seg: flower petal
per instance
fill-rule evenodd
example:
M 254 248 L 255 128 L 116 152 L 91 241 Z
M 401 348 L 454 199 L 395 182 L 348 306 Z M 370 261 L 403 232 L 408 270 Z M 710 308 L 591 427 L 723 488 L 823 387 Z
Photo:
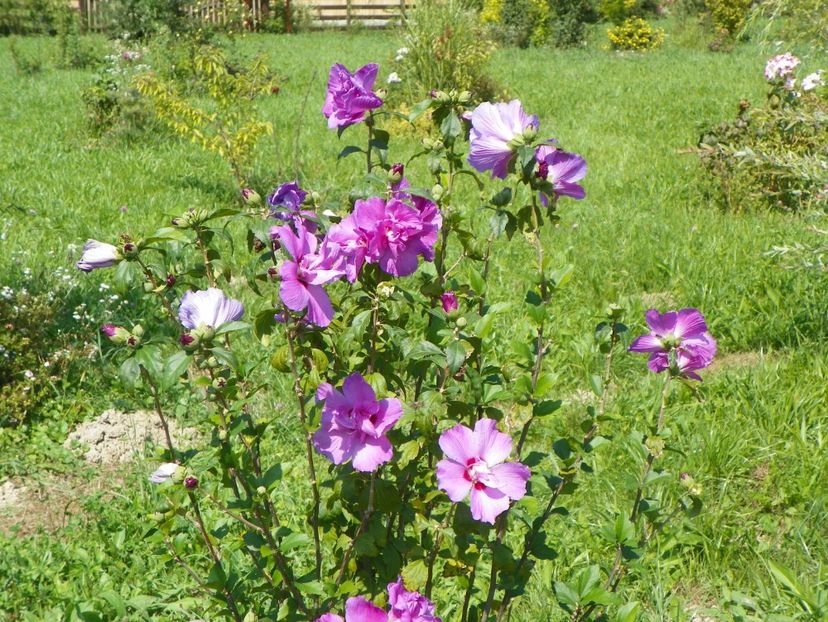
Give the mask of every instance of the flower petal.
M 521 463 L 513 462 L 497 464 L 491 470 L 497 481 L 497 488 L 513 500 L 520 500 L 526 493 L 526 484 L 531 474 L 530 469 Z
M 482 459 L 491 467 L 504 461 L 509 457 L 512 449 L 512 440 L 509 435 L 499 432 L 496 427 L 496 421 L 486 418 L 481 418 L 475 425 L 474 433 L 475 441 L 475 457 Z
M 466 464 L 469 459 L 476 456 L 472 455 L 475 450 L 475 439 L 472 430 L 462 424 L 458 424 L 452 428 L 447 430 L 442 433 L 439 439 L 439 445 L 446 457 L 459 463 Z
M 345 617 L 345 622 L 387 622 L 387 613 L 362 597 L 352 597 L 346 602 Z
M 475 487 L 471 492 L 470 504 L 472 517 L 476 520 L 493 524 L 498 515 L 507 510 L 509 506 L 509 497 L 497 489 L 485 487 L 479 489 Z
M 439 489 L 445 491 L 453 503 L 461 502 L 470 492 L 472 485 L 471 481 L 467 476 L 466 467 L 451 460 L 440 460 L 436 467 L 436 474 Z

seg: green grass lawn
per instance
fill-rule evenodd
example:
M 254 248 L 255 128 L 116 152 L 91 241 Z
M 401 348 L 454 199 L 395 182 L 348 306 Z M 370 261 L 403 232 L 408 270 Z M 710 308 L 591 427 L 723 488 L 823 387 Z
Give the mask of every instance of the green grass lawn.
M 610 54 L 595 45 L 583 50 L 499 50 L 491 60 L 491 74 L 541 120 L 541 133 L 584 155 L 589 165 L 585 201 L 562 203 L 560 225 L 545 238 L 549 254 L 576 267 L 573 279 L 554 302 L 558 335 L 550 361 L 566 404 L 559 419 L 533 431 L 536 445 L 571 425 L 584 407 L 588 368 L 595 363 L 582 347 L 607 303 L 623 300 L 634 332 L 642 328 L 645 308 L 701 308 L 719 342 L 718 362 L 707 373 L 698 395 L 683 390 L 670 412 L 673 441 L 683 453 L 664 458 L 668 471 L 687 470 L 703 488 L 705 510 L 681 536 L 663 538 L 646 571 L 623 582 L 625 597 L 642 601 L 648 620 L 734 619 L 725 604 L 750 597 L 764 613 L 792 616 L 800 610 L 798 602 L 773 583 L 765 561 L 778 561 L 814 586 L 828 581 L 828 274 L 786 269 L 763 253 L 772 247 L 810 241 L 815 217 L 775 213 L 724 213 L 719 209 L 694 155 L 684 152 L 697 141 L 700 127 L 733 117 L 739 99 L 761 100 L 765 94 L 762 72 L 768 52 L 748 43 L 725 55 L 679 45 L 681 33 L 669 34 L 663 49 L 644 55 Z M 80 92 L 92 73 L 51 69 L 37 76 L 16 76 L 6 40 L 0 40 L 0 259 L 0 285 L 22 286 L 24 266 L 43 279 L 75 261 L 85 238 L 109 239 L 121 232 L 145 233 L 190 206 L 231 204 L 236 198 L 232 178 L 224 162 L 164 133 L 132 140 L 92 140 L 85 128 Z M 154 506 L 143 466 L 112 474 L 109 488 L 83 487 L 77 510 L 62 528 L 0 535 L 0 613 L 13 620 L 113 620 L 112 592 L 133 602 L 129 618 L 163 620 L 187 620 L 198 617 L 185 574 L 153 559 L 142 540 L 141 516 Z M 309 33 L 291 37 L 249 36 L 237 44 L 246 52 L 261 51 L 286 79 L 279 94 L 262 100 L 261 109 L 275 131 L 258 149 L 253 179 L 264 189 L 297 176 L 330 199 L 342 202 L 358 165 L 335 159 L 342 145 L 320 115 L 328 69 L 334 61 L 353 67 L 372 61 L 388 64 L 400 42 L 390 33 Z M 586 479 L 555 528 L 559 559 L 541 563 L 511 619 L 522 622 L 566 619 L 555 604 L 552 582 L 589 563 L 611 564 L 612 550 L 602 551 L 594 533 L 612 510 L 630 504 L 620 480 L 630 464 L 622 442 L 596 456 L 596 477 Z M 0 431 L 0 473 L 47 480 L 57 467 L 83 482 L 99 479 L 58 447 L 68 430 L 57 396 L 54 413 L 24 432 Z M 645 374 L 643 357 L 620 356 L 609 411 L 615 417 L 607 432 L 622 438 L 652 401 L 660 383 Z M 91 417 L 114 404 L 128 409 L 143 406 L 97 378 L 114 372 L 92 357 L 81 397 L 68 391 L 74 420 Z M 523 244 L 503 245 L 493 269 L 494 300 L 508 300 L 525 288 L 526 274 L 517 268 L 529 253 Z M 299 426 L 287 419 L 273 450 L 293 454 Z M 103 279 L 97 273 L 76 281 L 78 292 L 94 292 Z M 53 40 L 30 38 L 19 43 L 50 52 Z M 276 409 L 281 401 L 278 386 L 259 407 Z M 161 611 L 151 603 L 182 598 L 178 608 Z M 400 144 L 400 154 L 414 153 L 414 138 Z M 284 503 L 296 503 L 294 491 L 287 490 Z

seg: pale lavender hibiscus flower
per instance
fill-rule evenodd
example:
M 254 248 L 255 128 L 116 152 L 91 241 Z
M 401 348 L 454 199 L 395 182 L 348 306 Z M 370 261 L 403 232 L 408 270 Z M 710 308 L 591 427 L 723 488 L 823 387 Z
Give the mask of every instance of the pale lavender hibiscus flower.
M 339 260 L 326 252 L 324 246 L 321 253 L 317 253 L 318 241 L 314 235 L 300 224 L 295 234 L 289 226 L 278 227 L 277 232 L 281 245 L 292 259 L 281 262 L 280 270 L 281 282 L 279 293 L 281 299 L 289 310 L 296 311 L 307 309 L 306 320 L 320 327 L 328 326 L 333 316 L 333 308 L 330 299 L 322 286 L 340 278 L 345 272 L 339 268 Z
M 121 260 L 122 256 L 118 249 L 113 245 L 95 240 L 89 238 L 84 246 L 80 260 L 76 263 L 76 267 L 82 271 L 87 272 L 97 269 L 113 266 Z
M 402 415 L 402 406 L 399 400 L 392 398 L 377 400 L 374 391 L 359 373 L 354 373 L 346 378 L 341 392 L 324 382 L 317 391 L 317 399 L 324 402 L 320 427 L 313 438 L 316 449 L 336 465 L 342 464 L 350 460 L 354 469 L 363 472 L 370 472 L 393 457 L 393 449 L 386 435 Z
M 328 122 L 328 128 L 344 128 L 363 121 L 367 112 L 380 107 L 383 102 L 372 90 L 378 71 L 378 64 L 371 63 L 362 67 L 352 75 L 345 66 L 336 63 L 331 67 L 326 98 L 322 111 Z
M 716 340 L 709 333 L 704 317 L 696 308 L 686 308 L 679 311 L 670 311 L 663 314 L 654 309 L 647 310 L 645 317 L 651 333 L 637 337 L 628 348 L 630 352 L 649 353 L 648 367 L 656 374 L 671 369 L 675 374 L 699 380 L 702 378 L 695 372 L 710 365 L 716 353 L 717 347 Z
M 519 100 L 514 100 L 508 103 L 500 103 L 494 104 L 487 102 L 482 103 L 472 112 L 470 136 L 470 149 L 468 160 L 472 167 L 481 172 L 491 171 L 491 177 L 504 179 L 509 174 L 509 167 L 515 155 L 517 147 L 527 142 L 527 137 L 534 138 L 539 126 L 539 121 L 536 115 L 526 115 Z
M 530 476 L 529 468 L 518 462 L 505 462 L 512 450 L 512 438 L 508 435 L 497 431 L 495 420 L 484 418 L 476 422 L 474 431 L 463 425 L 458 425 L 442 433 L 438 442 L 446 457 L 438 463 L 436 472 L 439 488 L 447 493 L 452 502 L 457 503 L 469 496 L 472 517 L 476 520 L 494 524 L 496 517 L 508 509 L 510 500 L 520 500 L 526 494 L 526 483 Z
M 585 192 L 582 186 L 576 183 L 585 177 L 587 170 L 586 162 L 580 155 L 544 146 L 536 149 L 536 159 L 538 163 L 537 177 L 546 181 L 551 185 L 553 197 L 566 196 L 579 200 L 585 198 Z M 540 196 L 541 201 L 544 206 L 548 205 L 549 198 L 546 192 L 541 191 Z
M 193 330 L 202 327 L 217 328 L 224 324 L 234 321 L 240 320 L 244 313 L 244 307 L 240 301 L 227 297 L 222 290 L 215 288 L 208 288 L 207 290 L 193 291 L 188 291 L 183 295 L 179 309 L 179 320 L 184 327 Z

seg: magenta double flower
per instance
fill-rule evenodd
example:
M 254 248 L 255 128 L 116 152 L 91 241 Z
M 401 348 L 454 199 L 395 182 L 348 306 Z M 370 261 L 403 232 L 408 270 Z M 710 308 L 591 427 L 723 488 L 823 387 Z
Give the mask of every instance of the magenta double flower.
M 443 622 L 434 614 L 435 606 L 431 601 L 417 592 L 411 592 L 406 590 L 401 577 L 396 582 L 388 584 L 388 611 L 384 610 L 362 597 L 351 597 L 346 603 L 345 616 L 344 621 L 341 616 L 329 613 L 318 618 L 316 622 Z
M 651 330 L 649 334 L 640 336 L 633 341 L 629 348 L 630 352 L 649 353 L 648 367 L 656 374 L 670 369 L 671 374 L 702 380 L 696 372 L 710 365 L 717 351 L 717 342 L 709 333 L 704 317 L 696 308 L 686 308 L 679 311 L 671 311 L 661 314 L 655 309 L 648 310 L 645 315 L 646 321 Z
M 353 212 L 330 230 L 325 241 L 345 258 L 345 268 L 348 280 L 354 283 L 364 263 L 377 263 L 384 272 L 396 276 L 408 276 L 416 270 L 419 256 L 430 262 L 434 257 L 434 250 L 442 220 L 437 205 L 427 200 L 416 196 L 411 199 L 413 206 L 397 198 L 386 201 L 378 197 L 357 201 Z
M 484 418 L 476 422 L 474 430 L 460 424 L 442 433 L 439 440 L 439 444 L 446 458 L 437 463 L 438 487 L 447 493 L 452 502 L 457 503 L 469 496 L 472 517 L 476 520 L 494 524 L 496 517 L 508 509 L 511 500 L 520 500 L 526 494 L 526 483 L 530 476 L 529 468 L 518 462 L 505 462 L 513 449 L 511 436 L 497 431 L 495 420 Z
M 279 293 L 280 297 L 289 310 L 296 311 L 307 309 L 306 319 L 313 324 L 324 327 L 329 325 L 333 316 L 333 307 L 329 297 L 322 286 L 342 277 L 345 272 L 339 268 L 338 258 L 328 254 L 324 246 L 317 253 L 318 239 L 300 223 L 297 227 L 296 234 L 288 225 L 276 227 L 276 232 L 283 248 L 291 257 L 280 265 L 281 283 Z
M 326 99 L 322 111 L 328 122 L 328 128 L 344 128 L 363 121 L 367 112 L 380 107 L 383 102 L 372 90 L 378 71 L 378 65 L 373 63 L 363 66 L 352 75 L 345 66 L 337 63 L 332 66 L 330 70 Z
M 393 449 L 386 435 L 402 415 L 402 406 L 399 400 L 392 398 L 377 400 L 373 389 L 358 372 L 346 377 L 340 392 L 327 383 L 322 384 L 317 391 L 317 399 L 324 402 L 320 428 L 314 435 L 313 440 L 317 450 L 335 464 L 340 465 L 350 460 L 355 471 L 372 472 L 380 465 L 390 460 L 393 455 Z

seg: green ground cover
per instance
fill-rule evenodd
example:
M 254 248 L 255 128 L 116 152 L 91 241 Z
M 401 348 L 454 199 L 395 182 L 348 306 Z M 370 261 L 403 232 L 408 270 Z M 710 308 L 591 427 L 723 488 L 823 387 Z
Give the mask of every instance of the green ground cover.
M 571 424 L 589 401 L 587 371 L 594 363 L 585 345 L 605 304 L 621 300 L 629 309 L 629 323 L 639 329 L 645 308 L 701 308 L 719 342 L 719 359 L 696 395 L 684 390 L 672 411 L 674 439 L 684 454 L 664 458 L 668 471 L 688 470 L 704 490 L 705 511 L 680 536 L 664 538 L 645 572 L 624 582 L 625 596 L 641 601 L 650 620 L 738 619 L 740 598 L 753 599 L 755 620 L 801 612 L 800 602 L 772 580 L 766 561 L 781 563 L 814 587 L 828 580 L 828 394 L 826 273 L 786 269 L 764 253 L 773 246 L 812 241 L 814 216 L 771 213 L 722 213 L 710 194 L 695 156 L 682 152 L 697 141 L 699 127 L 731 116 L 741 97 L 759 101 L 765 94 L 761 73 L 768 54 L 756 44 L 739 45 L 732 54 L 714 54 L 692 45 L 679 45 L 681 33 L 669 34 L 663 49 L 643 56 L 607 54 L 595 45 L 579 51 L 501 50 L 494 54 L 490 73 L 539 117 L 542 131 L 583 155 L 589 164 L 586 201 L 562 205 L 560 226 L 545 240 L 550 253 L 575 266 L 574 277 L 555 302 L 558 334 L 551 360 L 565 404 L 561 417 L 533 431 L 536 443 Z M 85 128 L 79 91 L 89 82 L 90 72 L 50 70 L 35 76 L 15 76 L 6 40 L 0 43 L 0 275 L 0 284 L 16 289 L 52 283 L 62 268 L 71 267 L 86 237 L 108 239 L 125 230 L 140 234 L 192 205 L 216 206 L 237 200 L 232 178 L 222 161 L 162 132 L 132 140 L 91 140 Z M 56 476 L 77 485 L 78 497 L 62 525 L 39 526 L 32 517 L 0 536 L 0 610 L 9 620 L 188 620 L 199 616 L 188 577 L 147 552 L 141 518 L 155 507 L 144 464 L 102 474 L 88 468 L 60 446 L 71 423 L 94 416 L 113 405 L 127 410 L 146 406 L 105 378 L 115 376 L 104 360 L 93 356 L 78 387 L 56 387 L 50 411 L 24 430 L 1 430 L 0 473 L 50 483 Z M 312 182 L 328 199 L 344 202 L 341 190 L 355 178 L 355 163 L 335 161 L 340 146 L 319 115 L 328 68 L 335 61 L 351 67 L 392 58 L 399 42 L 389 33 L 310 33 L 293 37 L 251 36 L 237 43 L 244 52 L 262 51 L 286 80 L 279 94 L 262 100 L 260 108 L 275 130 L 258 150 L 253 180 L 263 189 L 296 176 Z M 628 504 L 621 481 L 630 457 L 616 444 L 596 458 L 598 476 L 585 481 L 561 522 L 558 559 L 542 563 L 512 617 L 520 622 L 565 618 L 553 603 L 552 582 L 589 563 L 611 564 L 612 550 L 599 559 L 578 558 L 586 542 L 567 538 L 593 532 L 613 510 Z M 609 411 L 615 417 L 607 432 L 622 438 L 657 390 L 656 378 L 642 378 L 643 358 L 620 357 Z M 523 288 L 525 252 L 505 245 L 493 267 L 494 301 L 507 300 Z M 300 433 L 292 412 L 281 404 L 282 381 L 257 406 L 285 421 L 272 441 L 273 452 L 295 455 Z M 99 293 L 100 275 L 71 275 L 67 289 L 79 301 Z M 201 406 L 183 403 L 175 409 L 182 424 L 197 425 Z M 284 503 L 301 505 L 304 491 L 284 490 Z M 52 39 L 25 39 L 17 44 L 49 49 Z M 139 312 L 127 303 L 120 316 L 135 321 Z M 413 154 L 415 137 L 400 149 Z M 573 530 L 567 524 L 597 527 Z

